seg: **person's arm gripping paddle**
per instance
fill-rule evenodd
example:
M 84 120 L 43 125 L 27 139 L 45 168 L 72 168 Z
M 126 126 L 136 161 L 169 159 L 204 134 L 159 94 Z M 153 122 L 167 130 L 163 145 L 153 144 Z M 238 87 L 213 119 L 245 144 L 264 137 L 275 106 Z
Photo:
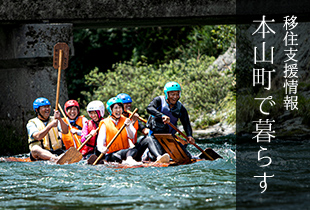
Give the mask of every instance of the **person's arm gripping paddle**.
M 115 140 L 125 127 L 126 125 L 125 123 L 116 134 L 107 146 L 105 151 L 100 154 L 100 155 L 93 164 L 94 165 L 96 165 L 98 161 L 102 158 L 105 153 L 109 148 Z M 133 114 L 128 118 L 130 119 L 132 118 L 135 113 L 136 113 L 138 109 L 136 108 L 133 112 Z
M 72 127 L 69 120 L 65 114 L 61 106 L 60 105 L 59 103 L 58 105 L 59 109 L 64 117 L 68 123 L 70 130 L 72 130 Z M 79 138 L 78 138 L 76 133 L 75 132 L 73 139 L 74 140 L 79 143 L 77 146 L 78 148 L 81 144 L 81 142 Z

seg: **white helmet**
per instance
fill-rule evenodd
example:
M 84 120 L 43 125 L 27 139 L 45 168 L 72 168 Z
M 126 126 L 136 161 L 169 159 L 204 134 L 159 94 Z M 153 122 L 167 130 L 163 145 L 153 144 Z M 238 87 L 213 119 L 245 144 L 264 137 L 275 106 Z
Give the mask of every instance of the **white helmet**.
M 98 117 L 99 119 L 104 117 L 105 110 L 104 105 L 101 101 L 95 100 L 97 101 L 91 101 L 87 106 L 87 112 L 89 113 L 91 111 L 96 111 L 98 115 Z

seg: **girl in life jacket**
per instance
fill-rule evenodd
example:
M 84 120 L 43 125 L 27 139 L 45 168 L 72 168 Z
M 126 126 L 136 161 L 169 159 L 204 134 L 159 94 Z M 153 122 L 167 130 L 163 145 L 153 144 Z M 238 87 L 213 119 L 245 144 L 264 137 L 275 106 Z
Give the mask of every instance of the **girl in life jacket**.
M 68 134 L 63 134 L 62 136 L 62 140 L 67 150 L 71 147 L 79 148 L 81 144 L 80 145 L 82 134 L 82 129 L 86 123 L 88 119 L 84 116 L 83 115 L 79 116 L 80 111 L 80 107 L 77 101 L 75 100 L 70 100 L 65 103 L 64 108 L 67 119 L 65 116 L 63 119 L 65 123 L 70 124 L 72 128 L 69 132 Z
M 97 133 L 95 133 L 95 130 L 99 127 L 99 123 L 103 120 L 104 114 L 104 104 L 100 101 L 96 100 L 89 103 L 87 107 L 87 111 L 91 120 L 88 120 L 85 124 L 82 130 L 82 135 L 81 142 L 83 143 L 87 138 L 90 133 L 92 136 L 91 138 L 86 144 L 80 151 L 85 158 L 89 154 L 94 154 L 95 152 L 95 148 L 97 141 Z
M 132 124 L 138 119 L 136 115 L 133 116 L 132 120 L 123 116 L 123 105 L 122 100 L 116 97 L 113 97 L 107 101 L 107 109 L 110 115 L 100 123 L 99 134 L 97 143 L 97 147 L 98 151 L 105 154 L 105 160 L 109 162 L 121 162 L 127 158 L 127 153 L 130 149 L 134 147 L 132 140 L 135 136 L 136 130 Z M 119 131 L 125 124 L 127 126 L 122 130 L 112 143 L 108 149 L 107 147 L 114 138 Z M 138 163 L 131 158 L 133 164 L 142 164 Z
M 133 144 L 133 137 L 135 136 L 136 130 L 133 126 L 138 119 L 138 114 L 136 113 L 131 120 L 127 118 L 122 115 L 123 111 L 123 105 L 122 100 L 117 97 L 113 97 L 107 101 L 107 109 L 110 115 L 109 117 L 100 122 L 97 146 L 98 151 L 105 154 L 105 160 L 109 162 L 122 162 L 126 164 L 133 165 L 139 165 L 143 163 L 135 160 L 140 160 L 144 150 L 150 146 L 147 141 L 143 141 L 135 144 Z M 155 153 L 159 156 L 158 160 L 161 162 L 165 161 L 169 163 L 169 155 L 161 156 L 157 153 Z M 126 125 L 125 129 L 118 135 L 113 143 L 107 148 L 111 141 L 116 135 L 120 129 L 124 124 Z

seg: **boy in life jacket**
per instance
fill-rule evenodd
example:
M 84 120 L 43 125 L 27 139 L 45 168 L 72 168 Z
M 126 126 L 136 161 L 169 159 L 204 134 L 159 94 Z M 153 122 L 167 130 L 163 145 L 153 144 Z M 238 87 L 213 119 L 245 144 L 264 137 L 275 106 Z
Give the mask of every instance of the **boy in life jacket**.
M 188 137 L 189 141 L 188 143 L 196 143 L 192 135 L 192 130 L 187 111 L 183 104 L 179 101 L 181 94 L 181 86 L 176 82 L 167 82 L 164 87 L 164 92 L 165 96 L 158 96 L 153 99 L 150 103 L 147 108 L 147 112 L 152 115 L 150 122 L 150 134 L 148 138 L 151 138 L 154 142 L 158 150 L 161 154 L 165 152 L 164 150 L 157 140 L 152 134 L 157 133 L 170 133 L 173 135 L 177 132 L 166 123 L 170 122 L 176 126 L 179 118 Z M 178 142 L 181 147 L 188 156 L 192 158 L 191 154 L 187 151 L 186 146 Z M 155 159 L 152 156 L 151 159 Z
M 28 134 L 28 140 L 30 153 L 30 157 L 32 161 L 41 160 L 49 160 L 55 162 L 60 158 L 55 155 L 59 155 L 63 153 L 65 148 L 61 139 L 58 132 L 60 131 L 63 135 L 68 133 L 68 126 L 62 119 L 59 111 L 54 109 L 54 117 L 50 116 L 51 110 L 51 105 L 48 99 L 41 97 L 36 99 L 33 103 L 33 108 L 36 113 L 36 118 L 30 119 L 26 125 Z
M 85 159 L 87 155 L 90 155 L 95 153 L 95 148 L 97 140 L 97 133 L 95 133 L 95 130 L 99 127 L 99 123 L 103 120 L 104 114 L 104 105 L 101 101 L 95 100 L 96 101 L 91 101 L 87 106 L 87 110 L 88 114 L 91 119 L 86 122 L 82 130 L 82 135 L 81 142 L 83 143 L 87 138 L 90 133 L 92 136 L 91 138 L 80 151 L 82 155 L 83 155 Z
M 120 98 L 122 101 L 124 108 L 123 115 L 128 118 L 129 118 L 130 114 L 126 110 L 131 111 L 132 99 L 128 94 L 124 93 L 121 93 L 117 95 L 117 98 Z M 138 120 L 132 125 L 135 127 L 136 131 L 140 131 L 140 132 L 146 136 L 149 132 L 149 129 Z M 132 139 L 132 141 L 135 145 L 137 142 L 137 133 L 139 132 L 136 132 L 134 139 Z
M 141 131 L 144 135 L 148 135 L 149 131 L 149 129 L 145 126 L 138 120 L 134 122 L 133 121 L 133 125 L 136 130 L 135 138 L 130 140 L 136 145 L 132 149 L 127 152 L 127 159 L 123 163 L 131 165 L 136 161 L 141 161 L 141 158 L 143 154 L 146 150 L 151 152 L 156 159 L 156 162 L 164 163 L 168 163 L 170 159 L 170 157 L 167 153 L 163 155 L 160 155 L 153 141 L 147 138 L 141 138 L 139 142 L 137 142 L 137 130 Z M 127 94 L 123 93 L 117 95 L 117 97 L 121 99 L 124 107 L 124 110 L 123 115 L 128 118 L 130 113 L 126 112 L 127 110 L 131 111 L 131 105 L 132 101 L 131 97 Z M 140 116 L 136 113 L 137 118 Z
M 88 120 L 85 116 L 81 115 L 82 116 L 79 116 L 80 110 L 79 103 L 75 100 L 70 100 L 65 103 L 64 108 L 65 113 L 67 117 L 67 118 L 63 117 L 64 122 L 68 124 L 70 123 L 72 128 L 73 129 L 69 130 L 68 134 L 63 134 L 62 136 L 62 140 L 67 150 L 71 147 L 79 148 L 82 135 L 82 129 Z M 69 122 L 66 122 L 68 118 Z M 75 138 L 77 137 L 78 139 Z

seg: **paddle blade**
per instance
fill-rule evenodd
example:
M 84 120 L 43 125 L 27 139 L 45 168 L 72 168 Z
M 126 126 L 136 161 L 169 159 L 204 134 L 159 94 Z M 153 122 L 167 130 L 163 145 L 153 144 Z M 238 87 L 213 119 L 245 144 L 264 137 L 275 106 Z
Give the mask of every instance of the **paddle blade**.
M 93 154 L 93 155 L 90 156 L 87 161 L 87 164 L 93 165 L 93 164 L 96 160 L 98 157 L 99 156 L 97 156 Z
M 96 160 L 97 160 L 98 156 L 97 156 L 93 154 L 94 155 L 91 155 L 87 161 L 87 164 L 93 165 Z M 104 162 L 101 158 L 101 160 L 99 160 L 97 164 L 104 164 Z
M 224 158 L 221 156 L 213 150 L 210 148 L 206 148 L 208 149 L 203 150 L 215 160 L 219 158 Z M 201 153 L 199 156 L 199 158 L 208 160 L 212 160 L 210 158 L 205 155 L 206 154 Z
M 69 46 L 65 43 L 57 43 L 54 47 L 53 63 L 53 67 L 56 69 L 58 69 L 60 65 L 61 66 L 61 70 L 63 70 L 67 68 L 68 67 L 69 59 Z M 60 49 L 62 52 L 62 58 L 60 61 Z
M 171 134 L 154 134 L 155 137 L 162 146 L 167 153 L 168 153 L 172 160 L 179 164 L 184 164 L 191 163 L 191 160 L 184 151 Z
M 75 148 L 74 147 L 70 147 L 66 152 L 56 163 L 57 164 L 63 165 L 64 164 L 69 164 L 73 163 L 78 162 L 83 158 L 82 154 Z

